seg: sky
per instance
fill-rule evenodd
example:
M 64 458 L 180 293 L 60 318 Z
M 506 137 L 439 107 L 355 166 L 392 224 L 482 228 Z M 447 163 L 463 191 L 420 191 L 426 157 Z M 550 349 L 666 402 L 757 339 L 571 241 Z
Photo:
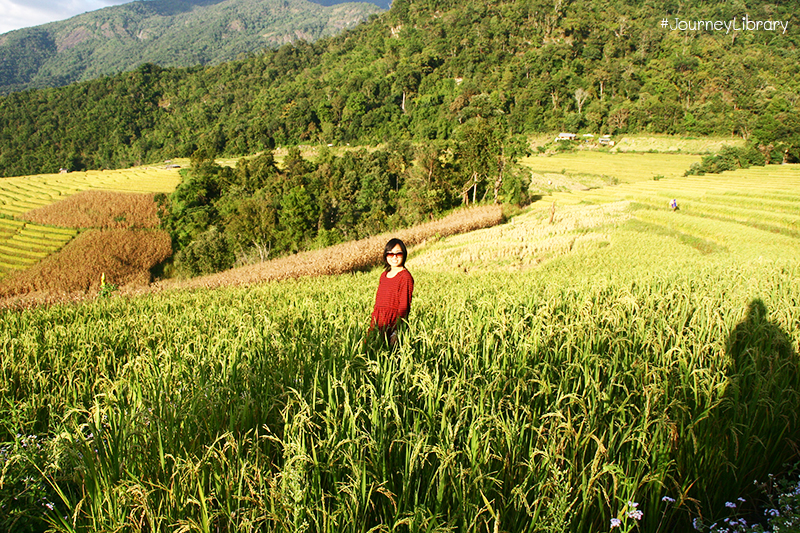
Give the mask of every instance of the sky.
M 44 24 L 48 22 L 66 19 L 76 15 L 114 5 L 125 3 L 132 0 L 0 0 L 0 34 L 16 29 Z

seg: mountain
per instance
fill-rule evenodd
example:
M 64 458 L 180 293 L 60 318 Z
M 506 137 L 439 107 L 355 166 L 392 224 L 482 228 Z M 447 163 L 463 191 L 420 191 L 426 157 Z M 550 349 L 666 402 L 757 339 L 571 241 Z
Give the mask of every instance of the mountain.
M 381 10 L 376 4 L 362 2 L 343 3 L 331 0 L 315 3 L 304 0 L 146 0 L 109 7 L 57 22 L 0 34 L 0 95 L 31 88 L 54 87 L 133 69 L 141 63 L 152 63 L 167 67 L 217 64 L 245 55 L 299 40 L 314 41 L 352 27 Z
M 59 88 L 12 93 L 0 99 L 0 176 L 24 175 L 68 169 L 115 168 L 191 155 L 199 148 L 221 155 L 253 154 L 275 145 L 306 143 L 381 143 L 393 140 L 464 140 L 473 122 L 493 122 L 498 133 L 524 134 L 565 131 L 600 134 L 659 133 L 687 135 L 724 135 L 763 145 L 772 160 L 800 160 L 800 31 L 797 0 L 778 5 L 749 0 L 734 5 L 722 0 L 689 5 L 668 0 L 488 0 L 466 3 L 455 0 L 394 0 L 390 10 L 338 35 L 313 42 L 301 41 L 256 55 L 207 67 L 163 68 L 150 64 L 121 74 Z M 739 29 L 730 32 L 669 29 L 677 21 L 736 21 Z M 781 20 L 788 29 L 741 29 L 744 12 L 751 21 Z

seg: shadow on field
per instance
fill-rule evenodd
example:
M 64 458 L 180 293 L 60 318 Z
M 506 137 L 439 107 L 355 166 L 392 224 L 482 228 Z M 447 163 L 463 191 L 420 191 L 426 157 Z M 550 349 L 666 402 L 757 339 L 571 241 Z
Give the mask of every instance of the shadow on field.
M 798 363 L 788 336 L 779 325 L 768 320 L 768 311 L 762 300 L 755 299 L 749 304 L 747 315 L 732 331 L 726 343 L 726 353 L 728 357 L 728 385 L 725 396 L 733 403 L 731 407 L 748 408 L 753 410 L 752 415 L 774 416 L 783 406 L 780 401 L 784 392 L 800 393 L 798 375 Z M 751 422 L 757 424 L 761 421 L 754 417 Z M 794 404 L 790 409 L 795 410 L 800 405 Z
M 728 339 L 725 351 L 731 360 L 733 375 L 738 374 L 740 370 L 753 365 L 762 373 L 772 374 L 786 365 L 790 365 L 796 374 L 797 364 L 788 335 L 776 324 L 767 320 L 768 310 L 761 299 L 755 299 L 749 304 L 747 317 L 735 327 Z
M 797 448 L 800 441 L 800 368 L 789 337 L 778 324 L 768 319 L 768 310 L 762 299 L 753 299 L 749 304 L 746 317 L 733 329 L 726 342 L 727 368 L 727 383 L 719 405 L 711 419 L 715 438 L 709 441 L 718 454 L 717 459 L 724 472 L 720 481 L 731 490 L 748 485 L 748 492 L 753 491 L 753 480 L 764 481 L 769 474 L 777 475 L 788 467 L 786 463 L 796 459 Z M 745 507 L 753 505 L 751 494 L 728 494 L 727 498 L 745 497 L 748 502 Z

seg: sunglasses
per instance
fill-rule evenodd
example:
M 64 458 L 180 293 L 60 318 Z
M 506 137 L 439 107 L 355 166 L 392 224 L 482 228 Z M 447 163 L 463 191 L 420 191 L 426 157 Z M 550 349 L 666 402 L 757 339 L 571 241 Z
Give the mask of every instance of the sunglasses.
M 398 253 L 390 252 L 385 253 L 386 257 L 402 257 L 403 255 L 402 251 Z

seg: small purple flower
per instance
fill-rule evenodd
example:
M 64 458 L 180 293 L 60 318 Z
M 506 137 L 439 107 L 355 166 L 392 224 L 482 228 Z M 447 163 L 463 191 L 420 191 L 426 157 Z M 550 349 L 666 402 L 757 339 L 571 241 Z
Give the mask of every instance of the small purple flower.
M 627 512 L 627 516 L 628 518 L 632 518 L 638 521 L 642 519 L 643 515 L 643 512 L 639 510 L 632 510 Z
M 664 496 L 663 498 L 662 496 L 662 502 L 670 503 L 674 503 L 675 501 L 676 500 L 668 496 Z
M 610 526 L 613 530 L 613 528 L 620 527 L 622 523 L 620 519 L 616 518 L 613 518 L 612 517 Z
M 735 503 L 733 502 L 726 502 L 725 505 L 728 508 L 735 508 L 737 507 Z

